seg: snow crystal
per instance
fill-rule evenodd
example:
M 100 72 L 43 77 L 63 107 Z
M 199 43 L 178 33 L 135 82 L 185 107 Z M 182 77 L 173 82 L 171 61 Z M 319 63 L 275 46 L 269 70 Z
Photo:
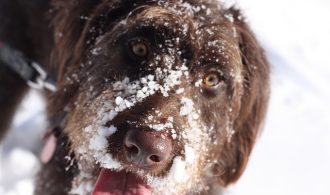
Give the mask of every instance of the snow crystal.
M 184 92 L 184 88 L 180 88 L 176 90 L 176 94 L 182 94 Z
M 209 15 L 213 12 L 208 8 L 207 8 L 206 13 L 208 15 Z
M 119 95 L 115 100 L 115 102 L 117 105 L 121 105 L 123 102 L 124 101 L 123 98 L 122 99 Z
M 232 14 L 226 14 L 224 15 L 226 19 L 232 23 L 234 22 L 234 18 Z
M 195 87 L 200 87 L 202 85 L 203 81 L 204 80 L 200 79 L 195 82 Z
M 174 140 L 177 138 L 177 134 L 175 130 L 173 128 L 171 131 L 171 135 Z
M 227 142 L 230 143 L 233 135 L 235 134 L 235 130 L 233 128 L 229 127 L 228 126 L 226 130 L 227 132 Z
M 197 120 L 200 116 L 198 113 L 194 112 L 192 114 L 192 119 Z
M 87 133 L 91 133 L 92 131 L 92 126 L 90 125 L 88 126 L 83 130 Z
M 93 55 L 99 55 L 102 49 L 101 47 L 98 47 L 93 49 L 92 48 L 91 53 Z

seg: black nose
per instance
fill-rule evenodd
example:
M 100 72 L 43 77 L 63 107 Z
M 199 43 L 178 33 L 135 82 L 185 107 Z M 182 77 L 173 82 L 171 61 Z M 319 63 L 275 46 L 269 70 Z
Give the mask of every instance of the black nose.
M 147 131 L 139 129 L 130 129 L 127 133 L 124 140 L 124 150 L 128 160 L 137 167 L 145 169 L 150 170 L 165 166 L 168 162 L 171 156 L 172 150 L 172 141 L 165 135 L 158 131 Z

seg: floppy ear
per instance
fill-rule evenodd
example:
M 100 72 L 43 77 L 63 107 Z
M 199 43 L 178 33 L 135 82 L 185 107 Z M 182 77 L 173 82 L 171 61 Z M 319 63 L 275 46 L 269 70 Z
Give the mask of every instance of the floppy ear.
M 239 40 L 238 39 L 241 56 L 242 66 L 243 68 L 244 84 L 243 94 L 241 97 L 241 107 L 238 115 L 234 122 L 234 127 L 235 133 L 230 142 L 226 143 L 223 150 L 219 158 L 219 164 L 215 168 L 222 171 L 220 178 L 220 183 L 224 186 L 236 181 L 244 171 L 257 135 L 264 119 L 269 97 L 269 66 L 264 54 L 263 50 L 259 45 L 256 39 L 243 19 L 238 10 L 231 8 L 227 12 L 232 15 L 234 19 L 234 23 Z

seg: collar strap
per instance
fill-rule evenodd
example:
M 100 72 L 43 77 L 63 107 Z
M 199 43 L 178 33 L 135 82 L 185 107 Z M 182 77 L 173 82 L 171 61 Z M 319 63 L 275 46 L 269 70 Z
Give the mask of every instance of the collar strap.
M 23 79 L 25 80 L 30 87 L 37 89 L 46 89 L 52 92 L 56 92 L 56 88 L 55 81 L 51 79 L 44 69 L 37 63 L 29 59 L 25 56 L 24 56 L 22 52 L 18 51 L 5 44 L 0 41 L 0 62 L 1 62 L 7 66 L 16 73 Z

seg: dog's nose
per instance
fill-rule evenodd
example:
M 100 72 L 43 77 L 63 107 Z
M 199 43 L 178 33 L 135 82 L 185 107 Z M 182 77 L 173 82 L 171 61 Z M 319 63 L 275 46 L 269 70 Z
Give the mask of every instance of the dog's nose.
M 127 132 L 124 141 L 124 148 L 128 161 L 129 161 L 140 168 L 150 170 L 165 166 L 171 156 L 172 150 L 172 140 L 165 135 L 158 131 L 149 131 L 138 129 L 132 129 Z

